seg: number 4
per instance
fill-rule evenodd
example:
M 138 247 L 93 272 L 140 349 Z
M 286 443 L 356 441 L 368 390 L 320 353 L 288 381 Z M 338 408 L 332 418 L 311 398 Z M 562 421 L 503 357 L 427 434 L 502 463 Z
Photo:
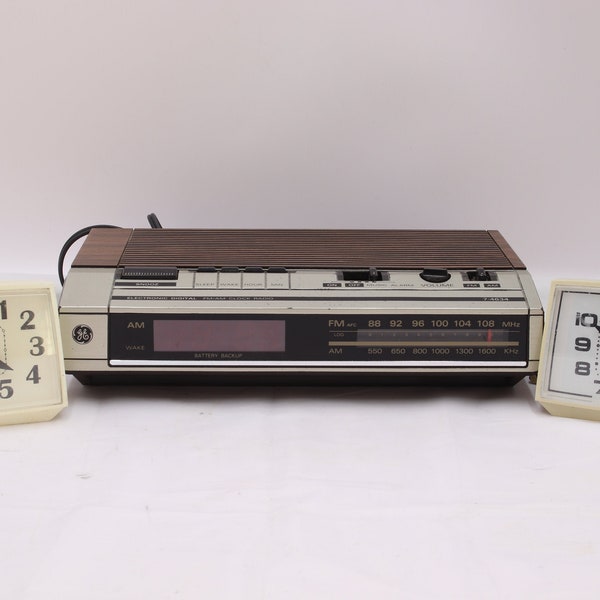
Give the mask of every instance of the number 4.
M 30 371 L 26 378 L 27 381 L 30 381 L 35 384 L 38 384 L 41 379 L 41 378 L 39 374 L 39 369 L 38 365 L 34 365 Z

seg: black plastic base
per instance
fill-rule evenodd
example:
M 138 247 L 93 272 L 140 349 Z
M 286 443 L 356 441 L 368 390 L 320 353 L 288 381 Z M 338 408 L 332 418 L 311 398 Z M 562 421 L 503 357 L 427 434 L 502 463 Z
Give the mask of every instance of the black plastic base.
M 346 386 L 364 385 L 383 386 L 447 385 L 452 386 L 513 386 L 529 374 L 501 373 L 448 373 L 412 374 L 318 373 L 237 373 L 165 372 L 149 372 L 115 370 L 106 372 L 82 372 L 72 373 L 77 380 L 86 385 L 208 385 L 212 386 L 267 385 L 279 386 L 284 385 L 321 386 L 327 385 Z

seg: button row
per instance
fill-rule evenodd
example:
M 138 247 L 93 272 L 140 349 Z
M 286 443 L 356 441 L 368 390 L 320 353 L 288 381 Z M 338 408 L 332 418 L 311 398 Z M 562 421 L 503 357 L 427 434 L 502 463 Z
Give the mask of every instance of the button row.
M 212 268 L 208 269 L 198 269 L 195 275 L 195 287 L 205 289 L 289 289 L 290 285 L 289 280 L 289 273 L 284 269 L 275 268 L 270 269 L 266 272 L 260 268 L 247 268 L 243 271 L 236 267 L 224 267 L 218 271 Z

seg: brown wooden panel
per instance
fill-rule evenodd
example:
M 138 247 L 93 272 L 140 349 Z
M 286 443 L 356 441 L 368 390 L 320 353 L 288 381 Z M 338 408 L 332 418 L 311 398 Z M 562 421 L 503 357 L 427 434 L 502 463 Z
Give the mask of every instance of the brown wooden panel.
M 525 269 L 525 266 L 515 252 L 508 243 L 499 231 L 495 230 L 490 230 L 489 233 L 492 238 L 498 245 L 501 250 L 507 257 L 509 261 L 510 261 L 514 268 L 519 269 Z
M 117 267 L 133 230 L 132 229 L 110 228 L 98 228 L 91 231 L 72 263 L 73 267 Z
M 106 263 L 109 256 L 112 267 L 116 256 L 120 255 L 119 266 L 175 266 L 179 267 L 220 266 L 278 266 L 292 268 L 332 268 L 375 267 L 385 269 L 443 268 L 460 269 L 479 267 L 498 269 L 507 268 L 524 268 L 523 264 L 498 232 L 471 230 L 236 230 L 170 229 L 137 229 L 135 230 L 96 230 L 90 242 L 92 247 L 86 250 L 84 259 L 78 260 L 77 265 Z M 130 232 L 131 236 L 123 251 L 123 245 Z M 98 247 L 110 243 L 110 250 Z

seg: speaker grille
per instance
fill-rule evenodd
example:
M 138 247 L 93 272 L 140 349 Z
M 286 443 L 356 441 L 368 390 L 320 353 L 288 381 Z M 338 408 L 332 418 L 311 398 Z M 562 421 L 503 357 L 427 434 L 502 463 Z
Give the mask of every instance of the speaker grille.
M 265 230 L 139 229 L 131 231 L 117 266 L 174 266 L 178 267 L 223 266 L 240 266 L 303 268 L 334 268 L 375 267 L 381 269 L 444 268 L 457 269 L 480 267 L 497 269 L 508 268 L 526 268 L 498 231 L 449 230 Z M 93 230 L 101 236 L 110 236 L 113 230 Z M 95 237 L 94 242 L 97 248 L 99 240 Z M 79 260 L 77 266 L 85 266 Z

